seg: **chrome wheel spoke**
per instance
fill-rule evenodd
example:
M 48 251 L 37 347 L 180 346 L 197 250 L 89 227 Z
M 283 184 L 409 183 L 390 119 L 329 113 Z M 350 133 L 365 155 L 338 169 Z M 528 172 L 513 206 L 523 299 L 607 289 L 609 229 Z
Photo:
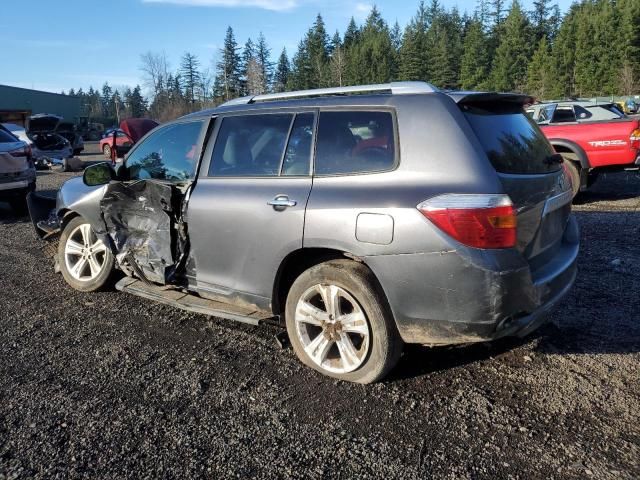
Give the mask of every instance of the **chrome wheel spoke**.
M 329 315 L 325 312 L 309 303 L 310 302 L 299 302 L 297 306 L 296 313 L 296 320 L 300 322 L 311 324 L 311 325 L 322 326 L 324 322 L 328 321 Z
M 102 241 L 98 239 L 97 241 L 90 246 L 91 249 L 94 254 L 99 253 L 105 252 L 106 250 L 106 246 Z
M 69 238 L 65 246 L 65 252 L 67 255 L 71 255 L 82 256 L 84 252 L 84 246 L 77 242 Z
M 336 342 L 340 355 L 342 361 L 344 365 L 347 369 L 351 367 L 360 363 L 360 358 L 356 349 L 348 334 L 344 333 L 341 333 L 339 338 Z
M 82 257 L 71 267 L 70 272 L 76 279 L 80 279 L 85 268 L 87 263 L 87 260 L 83 257 Z
M 339 315 L 339 302 L 340 290 L 338 286 L 332 285 L 318 285 L 318 289 L 323 301 L 327 313 L 335 318 Z
M 364 336 L 368 335 L 368 329 L 366 319 L 364 315 L 361 311 L 356 311 L 356 312 L 338 317 L 342 325 L 342 331 L 346 332 L 359 334 Z
M 306 346 L 305 350 L 310 357 L 319 365 L 323 363 L 326 358 L 328 352 L 332 345 L 332 341 L 331 341 L 325 337 L 324 333 L 319 333 L 317 337 Z
M 88 258 L 88 262 L 90 267 L 91 273 L 91 277 L 93 278 L 97 276 L 100 272 L 101 270 L 101 266 L 97 259 L 94 255 L 89 255 Z
M 91 228 L 89 224 L 83 224 L 80 226 L 80 230 L 85 247 L 89 247 L 92 243 L 91 239 L 92 231 L 91 233 Z

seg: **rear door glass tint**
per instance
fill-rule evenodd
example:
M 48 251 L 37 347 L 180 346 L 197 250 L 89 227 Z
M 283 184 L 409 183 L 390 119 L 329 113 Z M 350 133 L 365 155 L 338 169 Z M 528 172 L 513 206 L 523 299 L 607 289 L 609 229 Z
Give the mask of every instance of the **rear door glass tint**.
M 534 121 L 527 116 L 519 107 L 499 104 L 487 105 L 463 105 L 462 108 L 465 115 L 488 157 L 497 172 L 511 174 L 533 174 L 557 171 L 561 167 L 558 163 L 550 161 L 554 152 L 551 146 Z
M 233 116 L 223 118 L 216 140 L 213 152 L 211 165 L 209 171 L 209 176 L 250 176 L 278 176 L 294 114 L 257 114 Z
M 353 111 L 341 111 L 339 112 L 321 112 L 319 117 L 318 136 L 316 151 L 315 173 L 321 175 L 364 173 L 389 170 L 395 165 L 395 149 L 393 119 L 391 112 Z

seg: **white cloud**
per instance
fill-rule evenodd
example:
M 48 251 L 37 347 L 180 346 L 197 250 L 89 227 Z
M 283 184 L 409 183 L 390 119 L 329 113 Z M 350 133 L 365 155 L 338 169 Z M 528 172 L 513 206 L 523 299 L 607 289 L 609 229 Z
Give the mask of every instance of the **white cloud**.
M 160 3 L 187 6 L 216 7 L 252 7 L 275 11 L 285 11 L 293 9 L 299 5 L 299 0 L 141 0 L 145 3 Z
M 372 9 L 373 8 L 371 4 L 361 2 L 357 2 L 354 9 L 355 10 L 354 17 L 359 18 L 357 19 L 363 20 L 367 17 Z

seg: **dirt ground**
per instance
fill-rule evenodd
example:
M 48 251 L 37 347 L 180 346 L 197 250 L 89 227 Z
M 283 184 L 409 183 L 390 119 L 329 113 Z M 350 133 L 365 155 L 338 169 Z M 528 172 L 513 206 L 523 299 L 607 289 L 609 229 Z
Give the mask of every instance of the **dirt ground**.
M 640 476 L 640 177 L 636 173 L 606 174 L 574 207 L 583 234 L 578 279 L 572 293 L 553 315 L 552 321 L 529 338 L 454 348 L 409 347 L 389 379 L 377 385 L 360 386 L 327 379 L 300 365 L 291 350 L 278 348 L 272 327 L 253 327 L 191 314 L 117 292 L 85 294 L 71 290 L 43 256 L 27 218 L 17 218 L 0 202 L 0 460 L 0 479 L 29 478 L 277 478 L 636 479 Z M 39 173 L 39 189 L 53 193 L 70 174 L 53 171 Z

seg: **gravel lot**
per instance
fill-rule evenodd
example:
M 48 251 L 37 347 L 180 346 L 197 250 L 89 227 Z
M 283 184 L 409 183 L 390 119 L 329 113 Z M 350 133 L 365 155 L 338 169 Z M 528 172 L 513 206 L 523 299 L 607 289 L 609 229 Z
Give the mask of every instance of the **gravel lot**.
M 488 479 L 505 478 L 640 479 L 640 175 L 617 174 L 604 177 L 575 206 L 583 237 L 579 276 L 572 294 L 553 315 L 553 322 L 525 340 L 507 340 L 489 345 L 434 349 L 410 347 L 387 382 L 366 387 L 329 380 L 300 365 L 291 349 L 279 349 L 274 338 L 275 328 L 253 327 L 191 314 L 116 292 L 84 294 L 71 290 L 42 255 L 27 218 L 17 218 L 0 202 L 0 381 L 0 478 L 295 478 L 351 478 L 358 477 Z M 39 189 L 53 192 L 72 174 L 53 171 L 39 174 Z

